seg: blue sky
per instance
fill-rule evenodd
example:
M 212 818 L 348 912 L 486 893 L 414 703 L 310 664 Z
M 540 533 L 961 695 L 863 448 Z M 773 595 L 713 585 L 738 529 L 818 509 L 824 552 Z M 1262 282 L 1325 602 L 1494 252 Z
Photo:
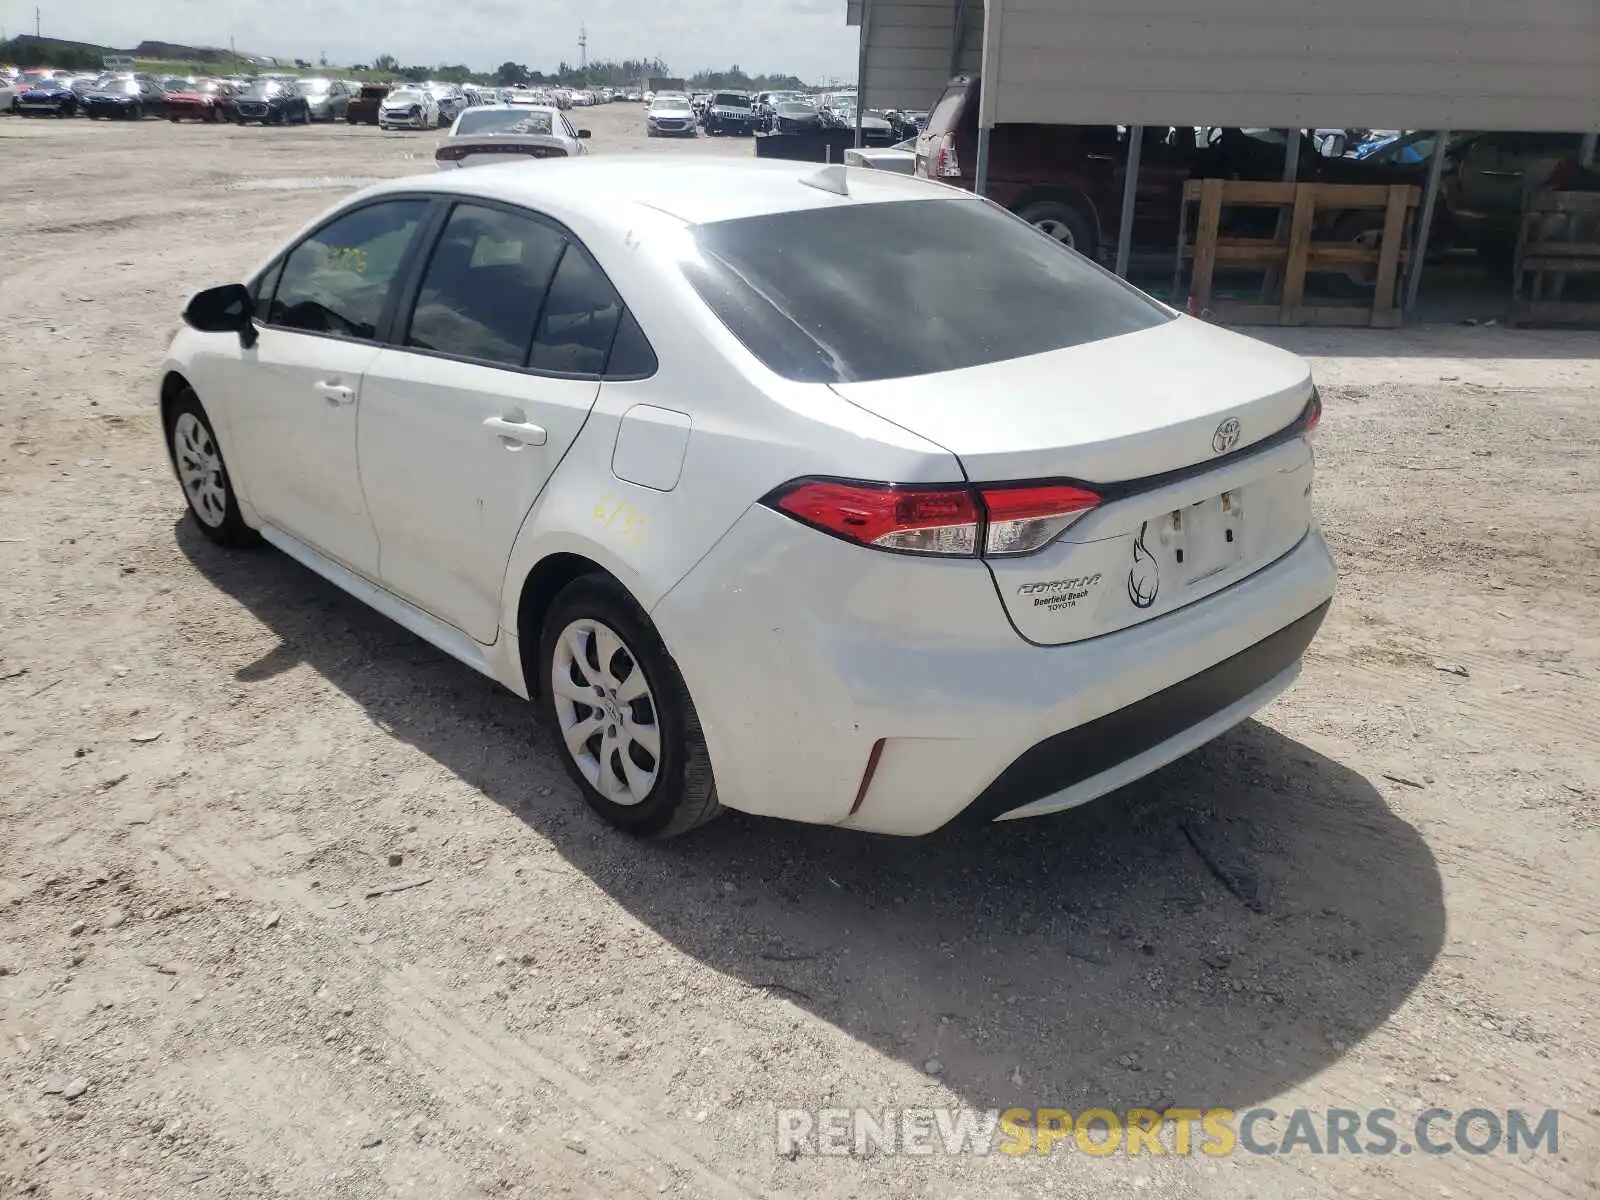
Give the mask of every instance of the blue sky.
M 660 56 L 678 74 L 736 63 L 751 73 L 786 71 L 816 82 L 827 76 L 854 78 L 856 65 L 856 30 L 845 27 L 844 0 L 638 0 L 113 0 L 39 0 L 44 35 L 118 46 L 151 39 L 191 44 L 227 45 L 230 33 L 241 50 L 314 60 L 324 50 L 333 64 L 367 60 L 385 52 L 405 62 L 460 62 L 487 70 L 508 59 L 548 71 L 563 58 L 576 63 L 580 19 L 586 25 L 591 59 Z M 0 22 L 7 36 L 34 31 L 34 0 L 0 0 Z

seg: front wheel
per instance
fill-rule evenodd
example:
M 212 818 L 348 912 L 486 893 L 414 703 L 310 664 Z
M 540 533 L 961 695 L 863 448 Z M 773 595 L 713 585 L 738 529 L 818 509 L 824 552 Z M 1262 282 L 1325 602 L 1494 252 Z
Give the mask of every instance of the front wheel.
M 720 813 L 710 762 L 696 712 L 678 668 L 645 613 L 615 580 L 599 574 L 581 577 L 559 592 L 545 620 L 539 643 L 537 688 L 544 721 L 556 738 L 563 765 L 592 808 L 610 824 L 639 836 L 668 837 L 683 834 Z
M 169 452 L 191 513 L 202 535 L 220 545 L 239 548 L 255 544 L 260 536 L 243 521 L 225 463 L 207 414 L 193 389 L 185 388 L 168 411 L 166 429 Z

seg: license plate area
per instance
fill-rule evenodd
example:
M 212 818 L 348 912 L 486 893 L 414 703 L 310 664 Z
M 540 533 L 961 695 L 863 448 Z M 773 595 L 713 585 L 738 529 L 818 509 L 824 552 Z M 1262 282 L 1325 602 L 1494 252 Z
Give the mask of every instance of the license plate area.
M 1236 490 L 1215 496 L 1167 514 L 1162 523 L 1161 544 L 1181 586 L 1186 587 L 1236 566 L 1243 560 L 1245 548 L 1245 515 L 1241 492 Z

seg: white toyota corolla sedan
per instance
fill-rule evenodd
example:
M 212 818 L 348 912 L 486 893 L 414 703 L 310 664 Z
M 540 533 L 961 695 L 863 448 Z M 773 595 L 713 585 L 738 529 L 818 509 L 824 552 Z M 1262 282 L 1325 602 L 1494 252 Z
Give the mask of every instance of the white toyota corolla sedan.
M 724 163 L 625 157 L 508 164 L 385 182 L 349 198 L 297 233 L 247 278 L 194 296 L 162 370 L 159 398 L 172 465 L 202 533 L 228 547 L 264 540 L 538 707 L 578 788 L 609 822 L 644 835 L 683 833 L 723 807 L 894 834 L 923 834 L 953 821 L 1033 816 L 1081 803 L 1152 771 L 1246 718 L 1290 684 L 1332 598 L 1335 571 L 1311 508 L 1317 392 L 1298 357 L 1171 311 L 990 203 L 951 188 L 877 171 L 781 162 Z

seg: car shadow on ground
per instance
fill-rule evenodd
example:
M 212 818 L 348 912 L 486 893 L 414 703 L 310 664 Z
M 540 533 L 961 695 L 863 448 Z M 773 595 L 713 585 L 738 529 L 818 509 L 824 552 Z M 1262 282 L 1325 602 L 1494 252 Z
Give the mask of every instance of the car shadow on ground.
M 785 997 L 875 1050 L 933 1072 L 972 1105 L 1245 1107 L 1309 1079 L 1388 1018 L 1424 976 L 1441 948 L 1445 922 L 1439 868 L 1415 829 L 1398 819 L 1364 777 L 1255 721 L 1113 797 L 1056 817 L 905 840 L 729 815 L 683 840 L 645 844 L 608 830 L 582 806 L 522 700 L 429 647 L 276 551 L 229 555 L 204 542 L 186 518 L 177 541 L 200 573 L 258 617 L 283 643 L 237 676 L 259 682 L 303 662 L 366 708 L 378 723 L 515 814 L 633 915 L 686 954 L 725 975 Z

